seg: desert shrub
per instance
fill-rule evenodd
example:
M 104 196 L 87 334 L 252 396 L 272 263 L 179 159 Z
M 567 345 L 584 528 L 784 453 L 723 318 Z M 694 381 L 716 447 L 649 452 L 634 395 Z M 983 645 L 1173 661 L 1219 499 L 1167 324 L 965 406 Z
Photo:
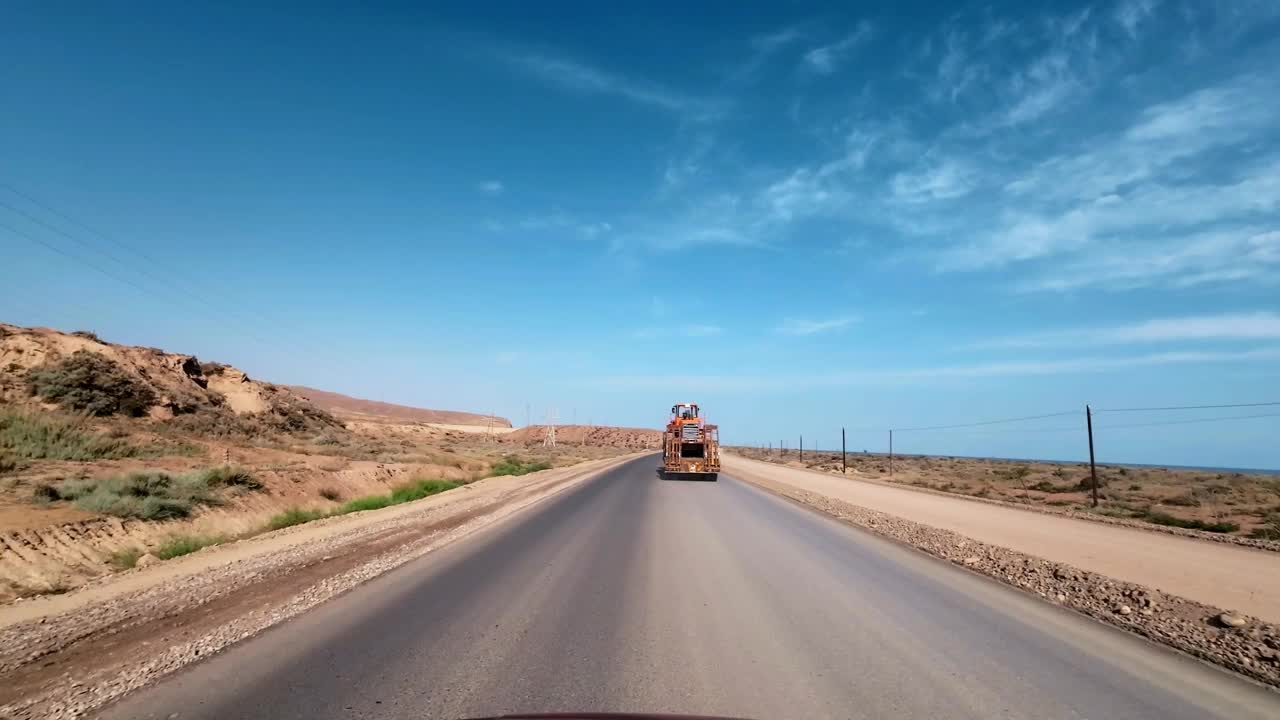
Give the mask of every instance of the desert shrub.
M 1194 493 L 1188 492 L 1180 495 L 1166 498 L 1160 502 L 1163 504 L 1172 506 L 1191 507 L 1196 507 L 1201 504 Z
M 239 487 L 259 490 L 263 485 L 250 474 L 242 470 L 225 467 L 215 467 L 177 475 L 156 471 L 141 471 L 95 479 L 73 479 L 64 481 L 53 489 L 59 499 L 74 501 L 78 507 L 88 511 L 124 517 L 158 520 L 189 516 L 197 506 L 218 505 L 221 501 L 215 491 L 222 487 Z
M 109 560 L 110 564 L 117 569 L 123 570 L 132 568 L 136 566 L 137 561 L 142 554 L 141 550 L 137 548 L 125 548 L 111 553 Z
M 320 489 L 318 493 L 323 499 L 335 502 L 341 500 L 342 496 L 341 492 L 336 488 L 329 486 Z
M 290 508 L 284 512 L 273 516 L 268 523 L 269 529 L 276 530 L 306 523 L 325 517 L 329 514 L 319 510 L 308 510 L 297 508 Z
M 59 404 L 63 408 L 99 416 L 118 414 L 142 416 L 157 399 L 150 388 L 136 381 L 114 361 L 98 353 L 81 350 L 56 363 L 35 368 L 28 372 L 26 379 L 29 391 L 47 401 Z
M 20 469 L 26 465 L 14 455 L 12 455 L 7 449 L 0 448 L 0 474 L 12 472 Z
M 1146 521 L 1154 524 L 1200 530 L 1218 533 L 1230 533 L 1239 530 L 1239 525 L 1235 523 L 1226 521 L 1218 521 L 1208 522 L 1197 519 L 1187 519 L 1152 510 L 1148 510 L 1141 518 Z
M 200 362 L 199 367 L 202 374 L 207 376 L 220 375 L 225 371 L 228 366 L 222 363 L 214 362 Z
M 70 333 L 71 335 L 91 340 L 100 344 L 106 344 L 95 332 L 84 330 L 78 330 Z
M 1029 489 L 1047 493 L 1067 493 L 1079 490 L 1078 484 L 1064 484 L 1060 485 L 1047 481 L 1043 480 L 1030 485 Z
M 81 417 L 70 417 L 52 413 L 30 412 L 9 409 L 0 411 L 0 452 L 12 457 L 29 459 L 86 460 L 123 458 L 139 455 L 139 449 L 122 440 L 105 437 L 87 429 L 85 419 Z
M 61 495 L 56 487 L 48 483 L 40 482 L 34 485 L 32 489 L 32 498 L 35 502 L 44 503 L 57 501 L 62 499 Z
M 1253 529 L 1250 534 L 1254 538 L 1273 540 L 1280 540 L 1280 512 L 1273 512 L 1267 515 L 1262 526 Z
M 518 476 L 551 468 L 551 464 L 545 461 L 533 462 L 525 462 L 514 456 L 509 456 L 493 466 L 490 472 L 490 476 L 500 476 L 511 475 Z
M 336 514 L 343 514 L 384 508 L 390 506 L 393 502 L 390 496 L 367 496 L 349 501 L 338 510 Z
M 216 466 L 196 472 L 196 476 L 206 487 L 213 488 L 221 486 L 239 488 L 250 490 L 260 490 L 264 488 L 264 483 L 244 468 L 236 468 L 228 466 Z
M 392 501 L 396 504 L 415 500 L 459 487 L 458 483 L 445 480 L 416 480 L 409 483 L 395 488 L 391 494 Z
M 226 541 L 225 536 L 203 536 L 181 535 L 170 538 L 153 553 L 162 560 L 166 560 L 188 554 L 209 546 L 220 544 Z

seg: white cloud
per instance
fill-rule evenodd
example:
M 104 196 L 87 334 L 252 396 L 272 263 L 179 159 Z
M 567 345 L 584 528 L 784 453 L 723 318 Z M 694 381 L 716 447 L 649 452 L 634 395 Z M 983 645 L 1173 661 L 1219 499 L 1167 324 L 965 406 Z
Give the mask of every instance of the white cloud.
M 775 330 L 781 334 L 799 336 L 807 336 L 840 330 L 855 322 L 857 318 L 849 316 L 820 320 L 786 319 Z
M 569 90 L 583 93 L 613 95 L 640 104 L 680 113 L 704 113 L 710 111 L 706 103 L 653 83 L 627 78 L 571 60 L 530 54 L 510 58 L 517 67 L 547 82 Z
M 986 341 L 973 345 L 982 348 L 1038 348 L 1069 347 L 1085 345 L 1116 345 L 1170 342 L 1272 340 L 1280 339 L 1280 314 L 1268 311 L 1160 318 L 1125 325 L 1052 331 Z
M 895 175 L 891 182 L 891 190 L 895 200 L 906 203 L 919 203 L 937 200 L 947 200 L 962 197 L 973 190 L 977 174 L 963 162 L 955 160 L 944 160 L 919 170 L 902 172 Z
M 833 73 L 847 54 L 870 38 L 872 31 L 872 26 L 868 21 L 864 20 L 859 23 L 855 29 L 837 42 L 817 47 L 805 53 L 804 58 L 807 67 L 814 72 L 825 75 Z
M 487 180 L 478 183 L 476 187 L 478 191 L 484 194 L 494 196 L 502 194 L 505 189 L 503 183 L 497 180 Z

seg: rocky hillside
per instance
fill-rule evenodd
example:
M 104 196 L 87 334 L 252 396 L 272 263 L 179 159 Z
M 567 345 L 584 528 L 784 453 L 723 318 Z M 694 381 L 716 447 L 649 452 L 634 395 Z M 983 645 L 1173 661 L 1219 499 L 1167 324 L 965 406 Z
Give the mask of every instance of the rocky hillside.
M 168 352 L 154 348 L 127 346 L 109 343 L 88 332 L 65 333 L 46 328 L 27 328 L 0 323 L 0 402 L 9 405 L 58 409 L 95 416 L 124 416 L 173 422 L 192 431 L 220 435 L 271 430 L 290 432 L 340 431 L 343 427 L 335 418 L 285 387 L 251 379 L 244 372 L 224 364 L 199 361 L 195 356 Z
M 302 386 L 286 386 L 290 390 L 328 412 L 343 415 L 372 416 L 419 422 L 442 424 L 488 426 L 499 428 L 511 428 L 511 422 L 504 418 L 466 412 L 428 409 L 362 399 Z

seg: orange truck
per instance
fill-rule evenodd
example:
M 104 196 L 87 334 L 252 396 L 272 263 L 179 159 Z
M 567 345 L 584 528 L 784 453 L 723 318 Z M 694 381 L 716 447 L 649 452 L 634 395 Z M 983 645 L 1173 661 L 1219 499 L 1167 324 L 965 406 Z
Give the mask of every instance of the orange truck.
M 720 469 L 718 426 L 707 424 L 700 414 L 699 406 L 694 403 L 678 403 L 672 407 L 671 416 L 664 433 L 663 454 L 663 476 L 669 478 L 679 478 L 716 480 Z

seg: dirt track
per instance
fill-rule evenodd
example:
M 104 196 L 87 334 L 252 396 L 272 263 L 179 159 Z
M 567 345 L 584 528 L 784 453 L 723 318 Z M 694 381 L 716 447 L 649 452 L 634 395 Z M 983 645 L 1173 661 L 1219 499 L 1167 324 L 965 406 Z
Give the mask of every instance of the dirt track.
M 1274 623 L 1280 620 L 1280 554 L 1137 529 L 1088 522 L 868 482 L 729 456 L 724 459 L 725 471 L 747 479 L 761 477 L 938 528 L 948 529 L 970 538 L 1112 577 L 1147 586 L 1213 606 L 1238 610 Z

